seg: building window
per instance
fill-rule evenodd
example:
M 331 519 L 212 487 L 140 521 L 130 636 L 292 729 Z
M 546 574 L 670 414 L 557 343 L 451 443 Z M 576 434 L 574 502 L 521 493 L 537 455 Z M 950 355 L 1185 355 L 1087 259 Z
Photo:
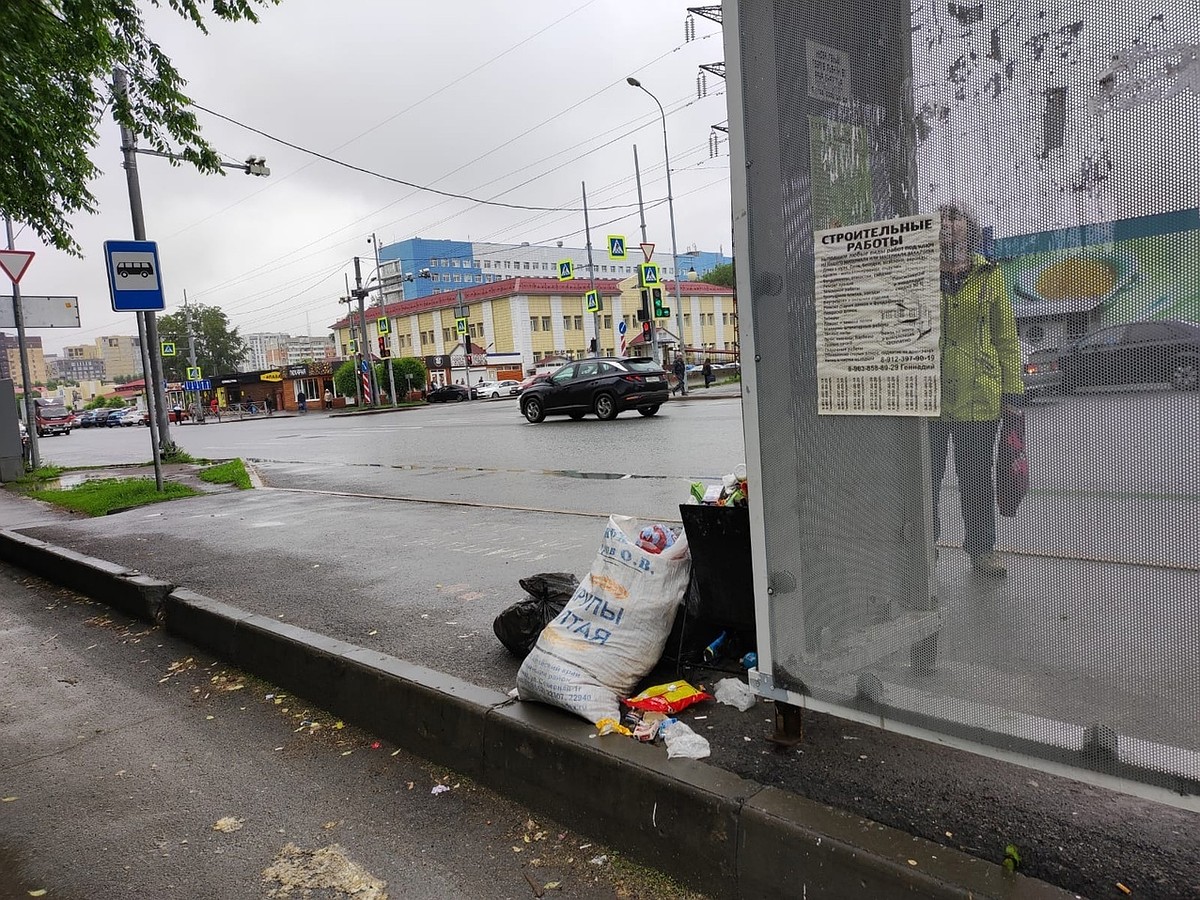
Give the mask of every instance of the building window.
M 484 259 L 482 268 L 487 269 L 491 268 L 491 261 L 485 260 Z
M 582 330 L 583 326 L 582 321 L 582 316 L 576 315 L 574 318 L 574 330 Z
M 571 316 L 563 316 L 563 326 L 564 330 L 571 330 Z
M 473 260 L 471 265 L 475 268 L 479 268 L 480 264 L 479 260 Z
M 431 273 L 431 279 L 434 283 L 440 281 L 440 277 L 439 273 Z
M 530 329 L 533 333 L 539 331 L 539 318 L 535 316 L 530 316 Z
M 455 267 L 456 269 L 459 265 L 459 261 L 456 259 L 450 259 L 449 262 L 450 267 Z
M 548 332 L 552 331 L 551 320 L 550 315 L 541 317 L 542 330 Z
M 605 315 L 603 318 L 603 329 L 611 329 L 612 325 L 612 315 Z
M 506 269 L 510 269 L 511 267 L 511 261 L 505 260 L 504 263 L 504 268 Z

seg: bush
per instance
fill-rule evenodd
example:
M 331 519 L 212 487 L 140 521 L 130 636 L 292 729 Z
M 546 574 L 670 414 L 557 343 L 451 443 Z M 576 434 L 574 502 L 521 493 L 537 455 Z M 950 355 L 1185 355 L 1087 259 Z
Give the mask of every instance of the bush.
M 426 387 L 428 376 L 427 369 L 422 361 L 414 357 L 395 357 L 390 360 L 393 372 L 396 390 L 400 398 L 405 398 L 408 390 L 408 386 L 411 378 L 412 390 L 419 391 Z M 387 369 L 385 363 L 381 363 L 376 366 L 376 375 L 378 382 L 385 395 L 389 385 Z
M 357 395 L 356 383 L 357 375 L 355 362 L 347 359 L 334 373 L 333 380 L 338 393 L 343 396 L 353 397 Z M 321 398 L 309 398 L 310 402 L 316 402 Z

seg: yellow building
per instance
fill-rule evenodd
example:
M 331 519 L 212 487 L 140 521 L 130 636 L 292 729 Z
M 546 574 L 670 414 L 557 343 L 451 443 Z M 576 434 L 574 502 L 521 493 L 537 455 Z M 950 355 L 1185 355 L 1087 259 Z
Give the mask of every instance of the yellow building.
M 591 289 L 586 280 L 560 281 L 548 278 L 518 278 L 470 287 L 462 291 L 472 346 L 471 376 L 494 377 L 530 373 L 541 359 L 552 356 L 579 358 L 590 354 L 594 331 L 593 316 L 585 307 L 585 293 Z M 457 292 L 447 292 L 416 300 L 366 308 L 368 342 L 372 355 L 379 355 L 381 337 L 393 355 L 423 358 L 436 382 L 461 379 L 463 366 L 463 346 L 456 329 Z M 688 362 L 698 362 L 707 356 L 725 361 L 737 360 L 737 309 L 730 288 L 685 280 L 680 286 L 684 337 Z M 596 287 L 604 305 L 599 315 L 599 350 L 604 355 L 643 355 L 638 311 L 641 304 L 635 277 L 623 281 L 597 280 Z M 673 353 L 678 344 L 674 283 L 663 284 L 663 303 L 671 308 L 670 318 L 657 320 L 660 347 Z M 359 318 L 356 313 L 331 325 L 340 355 L 350 356 Z M 379 334 L 378 319 L 386 318 L 385 334 Z
M 0 334 L 0 346 L 3 350 L 3 359 L 0 363 L 0 377 L 11 378 L 19 391 L 23 382 L 23 374 L 17 335 Z M 26 335 L 27 356 L 29 363 L 31 384 L 45 384 L 49 380 L 44 357 L 41 337 Z

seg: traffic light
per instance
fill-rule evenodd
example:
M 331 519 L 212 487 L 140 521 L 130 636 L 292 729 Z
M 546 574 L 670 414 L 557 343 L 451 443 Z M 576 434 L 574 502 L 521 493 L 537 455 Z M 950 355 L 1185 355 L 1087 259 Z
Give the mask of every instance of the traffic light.
M 642 335 L 644 344 L 647 348 L 651 346 L 652 342 L 652 323 L 648 320 L 644 320 L 642 323 Z
M 378 339 L 379 353 L 380 357 L 385 358 L 390 357 L 391 351 L 385 336 L 379 336 Z
M 638 321 L 646 322 L 650 317 L 650 301 L 649 299 L 650 293 L 648 289 L 642 289 L 640 292 L 641 304 L 637 314 Z
M 654 317 L 657 319 L 668 318 L 671 314 L 671 308 L 663 306 L 663 297 L 661 288 L 653 288 L 651 291 L 653 302 Z

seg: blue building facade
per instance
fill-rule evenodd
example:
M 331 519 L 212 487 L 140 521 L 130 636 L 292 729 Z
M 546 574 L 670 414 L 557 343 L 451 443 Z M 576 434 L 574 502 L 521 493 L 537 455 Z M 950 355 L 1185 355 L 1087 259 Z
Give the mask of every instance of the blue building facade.
M 514 277 L 557 277 L 557 261 L 568 259 L 574 261 L 576 278 L 588 278 L 586 248 L 523 244 L 504 244 L 411 238 L 379 248 L 379 254 L 386 301 L 415 300 L 435 294 Z M 716 266 L 733 260 L 721 253 L 697 250 L 679 254 L 676 268 L 662 272 L 665 278 L 674 278 L 676 269 L 685 280 L 693 270 L 699 278 Z M 604 246 L 592 247 L 597 278 L 621 278 L 633 273 L 643 258 L 637 244 L 632 244 L 626 260 L 619 264 L 609 260 Z M 654 259 L 666 260 L 659 247 Z

